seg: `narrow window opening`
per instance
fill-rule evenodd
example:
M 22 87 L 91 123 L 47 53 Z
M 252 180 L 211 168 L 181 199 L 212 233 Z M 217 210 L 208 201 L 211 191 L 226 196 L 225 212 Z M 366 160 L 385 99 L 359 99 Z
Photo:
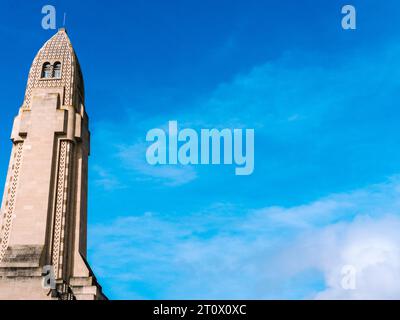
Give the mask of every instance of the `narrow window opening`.
M 52 70 L 51 66 L 49 62 L 47 62 L 43 64 L 42 73 L 42 78 L 51 78 L 52 76 Z
M 56 78 L 61 78 L 61 64 L 60 62 L 56 62 L 55 64 L 54 62 L 53 71 L 53 77 Z

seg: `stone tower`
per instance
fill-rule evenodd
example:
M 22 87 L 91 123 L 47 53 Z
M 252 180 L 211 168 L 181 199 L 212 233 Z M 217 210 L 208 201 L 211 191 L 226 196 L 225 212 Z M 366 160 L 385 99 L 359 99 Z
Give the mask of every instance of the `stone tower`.
M 45 43 L 36 56 L 30 69 L 24 101 L 14 122 L 11 138 L 13 144 L 0 217 L 0 299 L 106 299 L 86 260 L 87 220 L 88 158 L 89 154 L 90 136 L 88 129 L 88 118 L 85 110 L 83 78 L 78 60 L 65 29 L 60 29 L 52 38 Z

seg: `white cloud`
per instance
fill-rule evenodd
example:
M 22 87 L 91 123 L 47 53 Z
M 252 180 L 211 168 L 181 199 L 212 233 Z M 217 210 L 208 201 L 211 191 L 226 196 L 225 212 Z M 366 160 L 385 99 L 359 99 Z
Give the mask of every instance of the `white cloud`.
M 396 178 L 386 183 L 372 186 L 346 194 L 337 194 L 306 205 L 288 208 L 275 207 L 245 212 L 231 205 L 218 204 L 203 211 L 189 215 L 163 216 L 153 213 L 129 217 L 122 217 L 109 224 L 91 227 L 92 256 L 102 278 L 114 278 L 112 288 L 117 298 L 129 298 L 129 292 L 133 293 L 138 282 L 132 281 L 130 290 L 121 292 L 117 288 L 119 281 L 116 277 L 123 269 L 123 279 L 135 279 L 158 292 L 157 298 L 234 298 L 251 298 L 255 299 L 282 298 L 352 299 L 367 298 L 400 298 L 400 236 L 398 232 L 400 225 L 400 182 Z M 344 265 L 352 265 L 357 269 L 356 290 L 344 290 L 341 286 L 342 277 L 341 270 Z
M 303 240 L 303 249 L 307 252 L 304 244 L 312 244 L 316 249 L 320 249 L 315 262 L 325 275 L 327 288 L 316 295 L 317 299 L 400 299 L 400 218 L 391 216 L 373 220 L 369 217 L 359 217 L 352 223 L 336 225 L 325 229 L 312 236 L 312 239 Z M 344 265 L 353 266 L 355 271 L 355 290 L 343 290 L 342 283 L 343 277 L 341 271 Z M 315 251 L 307 253 L 315 256 Z M 308 257 L 313 262 L 314 257 Z

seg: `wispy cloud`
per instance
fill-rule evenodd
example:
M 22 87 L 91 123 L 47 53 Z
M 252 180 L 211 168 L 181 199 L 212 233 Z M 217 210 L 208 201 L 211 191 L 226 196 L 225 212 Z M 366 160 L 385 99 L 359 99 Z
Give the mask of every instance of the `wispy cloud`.
M 121 160 L 127 170 L 132 170 L 142 179 L 152 180 L 156 183 L 161 183 L 170 186 L 178 186 L 183 185 L 193 180 L 197 177 L 196 171 L 191 166 L 173 165 L 164 165 L 154 166 L 147 163 L 145 155 L 146 155 L 146 151 L 147 145 L 140 142 L 136 144 L 127 146 L 120 146 L 117 156 Z
M 346 194 L 337 194 L 306 205 L 288 208 L 275 207 L 246 211 L 231 205 L 220 204 L 196 213 L 176 216 L 166 216 L 154 213 L 119 218 L 105 225 L 97 225 L 90 228 L 92 243 L 91 251 L 94 262 L 104 280 L 113 279 L 108 288 L 118 298 L 133 298 L 136 286 L 149 286 L 159 294 L 148 298 L 326 298 L 394 298 L 400 293 L 400 238 L 397 231 L 400 225 L 400 182 L 395 179 L 385 183 L 372 186 Z M 358 270 L 356 291 L 346 291 L 341 286 L 341 267 L 351 264 Z M 129 290 L 125 292 L 118 291 L 118 286 L 123 280 L 114 278 L 120 269 L 129 270 L 124 273 L 125 286 L 129 285 Z
M 95 185 L 107 191 L 120 189 L 125 187 L 121 181 L 119 180 L 117 176 L 111 173 L 107 170 L 106 169 L 99 166 L 100 165 L 96 165 L 92 167 L 92 170 L 94 174 L 93 180 Z
M 201 172 L 195 167 L 169 166 L 153 167 L 145 162 L 146 143 L 145 138 L 147 131 L 153 128 L 164 128 L 169 120 L 178 120 L 179 128 L 256 128 L 256 156 L 264 160 L 258 163 L 257 172 L 269 172 L 268 180 L 275 174 L 298 175 L 305 173 L 321 176 L 328 175 L 342 166 L 347 166 L 347 170 L 358 169 L 352 167 L 352 163 L 361 162 L 368 165 L 371 150 L 384 155 L 390 150 L 385 145 L 392 144 L 395 137 L 389 133 L 397 129 L 397 124 L 385 117 L 385 113 L 378 113 L 378 108 L 384 108 L 389 114 L 394 107 L 393 101 L 400 99 L 397 88 L 400 84 L 400 68 L 387 67 L 396 65 L 400 47 L 396 44 L 389 44 L 374 52 L 359 54 L 353 53 L 345 58 L 337 58 L 333 68 L 330 60 L 313 52 L 287 52 L 279 58 L 256 66 L 246 72 L 238 74 L 229 81 L 221 83 L 205 95 L 195 97 L 185 109 L 172 105 L 165 105 L 169 112 L 160 114 L 129 112 L 124 124 L 101 124 L 101 131 L 111 131 L 107 133 L 94 135 L 94 139 L 102 139 L 100 145 L 112 145 L 113 152 L 105 151 L 114 157 L 115 152 L 124 165 L 124 169 L 137 175 L 137 179 L 146 179 L 162 185 L 173 186 L 183 185 L 196 180 Z M 293 154 L 306 165 L 293 167 Z M 270 172 L 269 168 L 277 164 L 285 169 Z M 338 164 L 333 168 L 329 164 L 334 158 Z M 372 137 L 371 128 L 376 129 Z
M 273 194 L 277 182 L 281 188 L 280 199 L 298 196 L 291 206 L 268 206 L 254 208 L 251 197 L 239 206 L 221 203 L 197 212 L 187 203 L 180 205 L 180 197 L 207 200 L 216 189 L 213 183 L 225 181 L 223 175 L 206 173 L 209 187 L 203 196 L 191 191 L 167 200 L 176 204 L 174 214 L 133 212 L 131 216 L 122 216 L 90 228 L 91 255 L 95 268 L 114 298 L 136 298 L 138 290 L 143 298 L 338 298 L 392 298 L 399 295 L 399 239 L 396 234 L 400 221 L 400 180 L 396 177 L 385 183 L 370 186 L 346 193 L 336 193 L 332 189 L 346 190 L 348 185 L 366 184 L 398 171 L 399 154 L 397 150 L 398 130 L 395 114 L 400 74 L 396 65 L 399 48 L 396 44 L 373 53 L 350 57 L 332 66 L 316 55 L 289 53 L 280 59 L 257 66 L 247 73 L 238 75 L 232 81 L 220 84 L 213 92 L 193 103 L 193 108 L 175 112 L 173 117 L 184 127 L 255 127 L 257 136 L 256 155 L 262 159 L 253 180 L 245 188 L 249 190 L 266 190 L 264 194 Z M 131 174 L 134 179 L 148 180 L 156 185 L 177 186 L 193 182 L 200 173 L 191 167 L 151 167 L 145 161 L 145 134 L 148 129 L 164 126 L 170 119 L 142 114 L 142 118 L 128 119 L 126 125 L 114 131 L 119 134 L 111 153 L 122 167 L 121 175 Z M 341 288 L 341 267 L 351 264 L 357 269 L 357 288 L 353 292 Z M 224 188 L 224 199 L 234 201 L 241 187 L 238 182 L 237 188 Z M 297 199 L 317 199 L 309 194 L 316 189 L 327 196 L 308 203 Z M 155 201 L 154 194 L 143 194 L 143 203 Z

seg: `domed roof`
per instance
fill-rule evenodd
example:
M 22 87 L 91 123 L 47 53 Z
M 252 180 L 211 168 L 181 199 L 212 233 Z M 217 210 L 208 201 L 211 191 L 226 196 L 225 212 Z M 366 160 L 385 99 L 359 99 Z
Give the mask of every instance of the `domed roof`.
M 62 28 L 44 44 L 37 54 L 32 64 L 29 74 L 26 92 L 24 102 L 24 108 L 30 108 L 32 90 L 35 88 L 64 87 L 64 94 L 63 105 L 73 105 L 75 96 L 79 92 L 83 101 L 84 97 L 84 84 L 79 62 L 66 31 L 66 30 Z M 52 66 L 57 62 L 61 64 L 61 77 L 55 77 L 43 78 L 43 67 L 46 63 Z

